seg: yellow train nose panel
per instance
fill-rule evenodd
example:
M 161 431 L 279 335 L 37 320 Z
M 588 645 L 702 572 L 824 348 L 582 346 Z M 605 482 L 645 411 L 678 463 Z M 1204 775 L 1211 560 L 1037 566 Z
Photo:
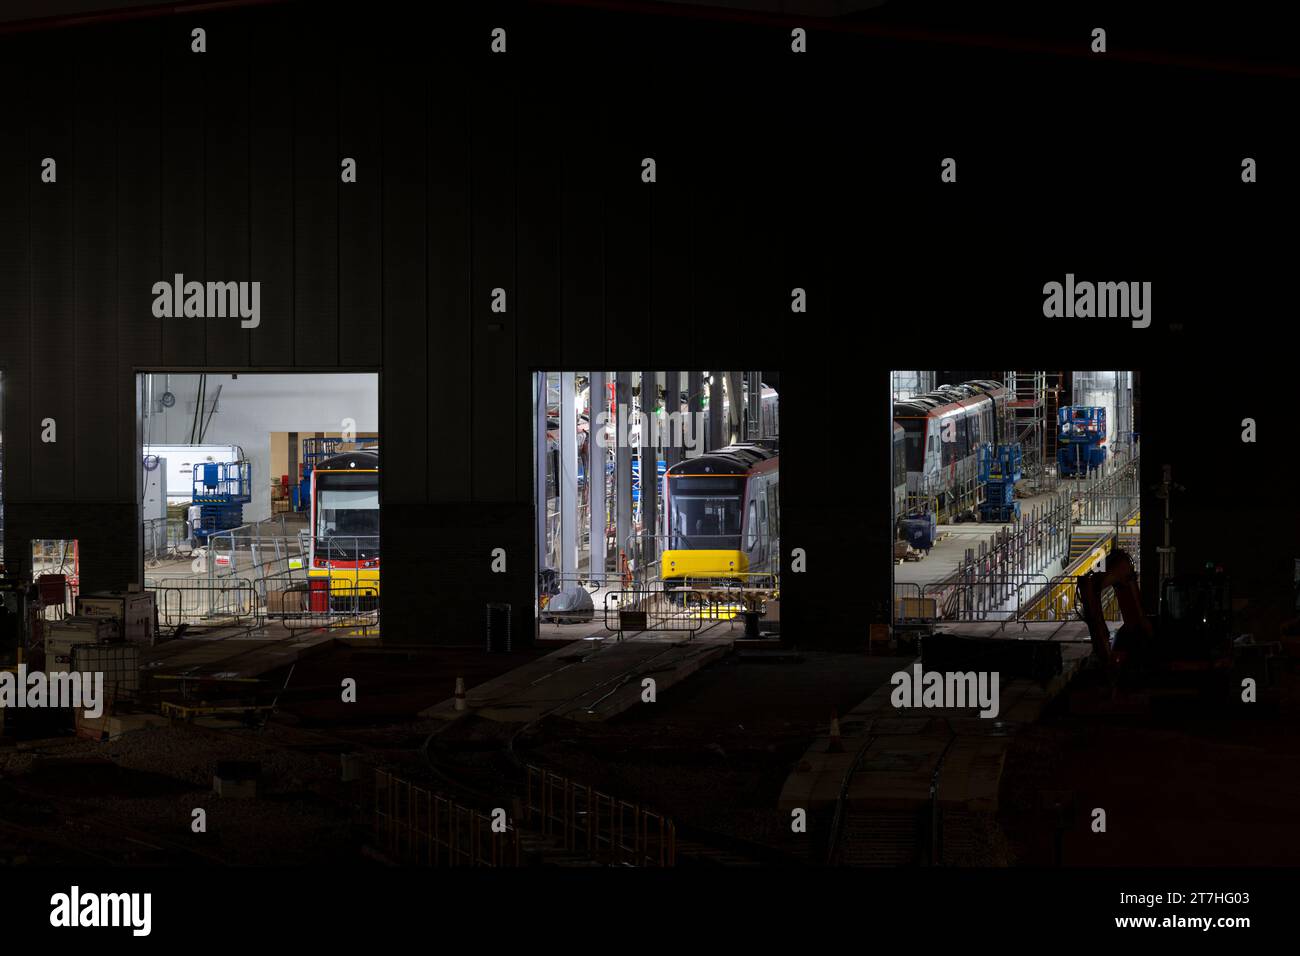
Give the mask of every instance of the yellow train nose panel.
M 661 558 L 662 576 L 664 580 L 683 577 L 700 578 L 715 578 L 741 574 L 748 571 L 748 560 L 743 552 L 731 550 L 670 550 L 663 552 Z
M 332 593 L 348 594 L 377 595 L 380 589 L 380 575 L 378 569 L 334 569 L 327 573 L 324 569 L 311 569 L 308 573 L 309 579 L 329 580 L 329 587 Z

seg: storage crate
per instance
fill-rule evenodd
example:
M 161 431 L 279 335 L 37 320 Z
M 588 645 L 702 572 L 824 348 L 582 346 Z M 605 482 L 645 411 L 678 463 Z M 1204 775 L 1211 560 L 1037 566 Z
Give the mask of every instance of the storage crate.
M 85 674 L 104 673 L 104 697 L 109 701 L 136 695 L 139 689 L 139 649 L 137 645 L 126 643 L 109 644 L 83 644 L 73 648 L 72 669 Z

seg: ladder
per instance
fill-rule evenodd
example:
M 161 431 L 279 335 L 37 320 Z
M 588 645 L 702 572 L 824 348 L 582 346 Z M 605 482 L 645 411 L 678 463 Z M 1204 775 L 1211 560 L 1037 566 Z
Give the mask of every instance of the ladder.
M 1009 370 L 1004 373 L 1004 383 L 1008 393 L 1009 416 L 1012 429 L 1011 441 L 1020 443 L 1025 451 L 1025 474 L 1045 475 L 1056 456 L 1056 418 L 1064 372 L 1039 370 Z
M 1045 463 L 1056 462 L 1058 443 L 1057 423 L 1058 411 L 1061 406 L 1061 393 L 1063 389 L 1063 372 L 1059 371 L 1044 372 L 1044 423 L 1045 431 L 1043 449 Z

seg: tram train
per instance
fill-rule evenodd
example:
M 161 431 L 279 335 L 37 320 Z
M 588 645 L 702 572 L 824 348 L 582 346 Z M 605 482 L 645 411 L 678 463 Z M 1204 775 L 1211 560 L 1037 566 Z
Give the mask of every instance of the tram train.
M 1008 391 L 1000 381 L 975 380 L 947 386 L 894 403 L 894 421 L 904 430 L 904 456 L 906 472 L 906 493 L 909 499 L 923 499 L 942 515 L 955 516 L 974 509 L 977 504 L 978 462 L 979 447 L 985 443 L 997 444 L 1014 440 L 1008 418 Z
M 378 605 L 380 569 L 379 538 L 379 450 L 374 448 L 340 453 L 320 460 L 313 469 L 311 477 L 311 510 L 308 579 L 310 611 L 373 611 Z
M 690 580 L 698 582 L 726 580 L 745 582 L 754 574 L 778 573 L 780 565 L 779 457 L 777 451 L 755 444 L 733 444 L 681 462 L 667 469 L 664 511 L 666 545 L 661 557 L 661 577 L 665 582 Z

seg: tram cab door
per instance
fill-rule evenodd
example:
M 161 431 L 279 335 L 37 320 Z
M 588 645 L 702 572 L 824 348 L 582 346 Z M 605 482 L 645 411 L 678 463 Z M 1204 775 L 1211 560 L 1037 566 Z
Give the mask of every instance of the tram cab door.
M 764 566 L 768 556 L 768 537 L 766 533 L 766 509 L 765 480 L 751 480 L 752 493 L 747 505 L 744 517 L 744 538 L 743 545 L 750 572 Z

